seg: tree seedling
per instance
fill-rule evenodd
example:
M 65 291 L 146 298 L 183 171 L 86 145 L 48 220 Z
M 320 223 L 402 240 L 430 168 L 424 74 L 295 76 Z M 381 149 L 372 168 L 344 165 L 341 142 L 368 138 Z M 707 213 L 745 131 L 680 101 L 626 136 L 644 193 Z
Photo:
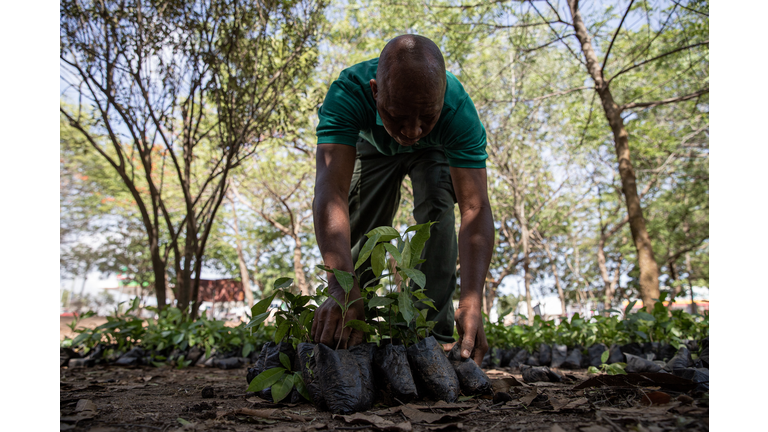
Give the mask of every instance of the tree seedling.
M 249 392 L 258 392 L 270 387 L 273 400 L 276 404 L 289 395 L 292 389 L 296 388 L 300 395 L 310 402 L 311 400 L 300 371 L 295 372 L 291 372 L 291 366 L 289 357 L 285 354 L 281 352 L 279 356 L 282 367 L 272 368 L 264 371 L 252 380 L 247 390 Z
M 276 295 L 280 294 L 286 306 L 286 310 L 278 309 L 274 311 L 276 327 L 273 340 L 277 344 L 282 343 L 288 337 L 295 349 L 300 341 L 310 341 L 310 334 L 311 324 L 316 306 L 308 303 L 313 297 L 292 294 L 289 289 L 293 282 L 293 278 L 283 278 L 276 279 L 273 285 L 275 291 L 272 295 L 258 302 L 252 309 L 252 318 L 245 328 L 251 329 L 256 328 L 264 322 L 272 312 L 268 309 Z M 300 371 L 292 372 L 289 356 L 281 352 L 279 356 L 282 367 L 271 368 L 264 371 L 254 378 L 249 385 L 248 391 L 257 392 L 271 387 L 272 399 L 276 403 L 284 399 L 294 387 L 306 400 L 311 400 L 301 375 Z
M 619 362 L 611 364 L 606 364 L 607 361 L 611 353 L 606 349 L 601 356 L 601 364 L 599 369 L 591 365 L 588 369 L 588 374 L 594 374 L 605 373 L 611 375 L 627 374 L 624 369 L 627 363 Z
M 342 311 L 342 322 L 345 322 L 347 313 L 352 304 L 358 301 L 363 300 L 362 297 L 349 302 L 349 296 L 351 291 L 354 286 L 354 273 L 353 273 L 331 268 L 324 265 L 318 265 L 317 268 L 324 271 L 333 273 L 334 276 L 341 286 L 345 294 L 343 302 L 332 295 L 328 296 L 335 301 Z M 364 321 L 358 320 L 351 320 L 345 323 L 344 328 L 350 328 L 359 330 L 365 333 L 370 331 L 370 327 Z M 340 338 L 335 349 L 338 349 L 340 345 L 341 340 Z
M 378 329 L 379 336 L 384 336 L 378 317 L 387 316 L 389 325 L 389 336 L 392 340 L 399 339 L 409 345 L 429 336 L 436 322 L 426 320 L 427 309 L 417 309 L 417 303 L 435 309 L 433 302 L 423 293 L 427 278 L 416 266 L 426 261 L 420 256 L 430 235 L 430 227 L 438 222 L 430 222 L 408 227 L 402 236 L 393 227 L 383 226 L 375 228 L 365 235 L 369 238 L 362 248 L 355 266 L 356 271 L 370 258 L 372 266 L 364 271 L 373 271 L 375 278 L 366 284 L 363 290 L 369 312 L 367 321 Z M 386 277 L 389 278 L 390 291 L 384 296 L 379 296 L 376 292 L 385 286 L 381 284 L 371 286 Z M 388 265 L 387 254 L 395 260 L 393 268 Z M 394 280 L 401 279 L 398 292 Z M 393 239 L 398 241 L 396 246 L 390 243 Z M 412 237 L 407 236 L 408 232 L 414 232 Z M 422 288 L 412 289 L 412 284 Z

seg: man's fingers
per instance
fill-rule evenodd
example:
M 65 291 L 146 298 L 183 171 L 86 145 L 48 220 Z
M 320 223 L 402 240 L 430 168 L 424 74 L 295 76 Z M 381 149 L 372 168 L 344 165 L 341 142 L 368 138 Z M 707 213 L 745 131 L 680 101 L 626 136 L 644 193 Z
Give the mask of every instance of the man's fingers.
M 361 331 L 357 330 L 353 330 L 351 333 L 350 338 L 348 343 L 348 347 L 350 348 L 357 345 L 361 344 L 363 341 L 364 333 Z
M 319 342 L 324 344 L 330 347 L 335 347 L 335 343 L 338 339 L 334 337 L 336 332 L 337 320 L 332 320 L 328 322 L 325 322 L 323 326 L 322 331 Z
M 457 342 L 453 342 L 451 343 L 447 343 L 442 345 L 443 350 L 446 352 L 447 352 L 451 351 L 454 346 L 455 346 Z
M 475 334 L 468 331 L 464 335 L 462 339 L 461 346 L 461 358 L 465 359 L 469 358 L 475 346 Z
M 473 359 L 478 366 L 481 366 L 485 353 L 481 348 L 480 350 L 481 344 L 478 344 L 478 346 L 474 353 Z
M 318 330 L 319 322 L 321 322 L 320 318 L 317 316 L 312 320 L 311 333 L 312 341 L 316 343 L 318 342 Z

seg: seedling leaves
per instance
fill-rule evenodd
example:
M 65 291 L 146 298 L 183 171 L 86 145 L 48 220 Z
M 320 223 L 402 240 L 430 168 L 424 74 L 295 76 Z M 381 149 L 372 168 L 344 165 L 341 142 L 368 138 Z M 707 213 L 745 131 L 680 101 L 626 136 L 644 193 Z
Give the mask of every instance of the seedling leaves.
M 273 368 L 266 370 L 253 379 L 250 384 L 247 390 L 249 392 L 257 392 L 265 389 L 271 386 L 285 374 L 286 369 L 279 367 L 277 368 Z
M 293 283 L 293 279 L 291 278 L 286 277 L 282 277 L 277 279 L 276 279 L 273 284 L 274 289 L 279 289 L 283 288 L 288 287 Z
M 607 349 L 606 352 L 605 350 L 601 356 L 601 361 L 602 363 L 606 363 L 609 357 L 610 353 Z
M 303 379 L 301 375 L 295 373 L 294 378 L 294 385 L 297 390 L 306 400 L 311 402 L 312 400 L 309 394 Z
M 271 391 L 272 397 L 275 403 L 277 403 L 284 399 L 290 392 L 294 385 L 293 379 L 294 375 L 292 374 L 285 375 L 275 383 L 272 386 Z
M 624 311 L 624 316 L 627 316 L 628 314 L 632 309 L 637 302 L 637 300 L 634 300 L 628 304 Z
M 287 333 L 290 328 L 290 322 L 288 321 L 283 321 L 278 327 L 275 333 L 275 337 L 274 339 L 275 343 L 280 343 L 283 339 Z
M 246 329 L 254 327 L 259 325 L 263 322 L 269 317 L 270 313 L 268 312 L 263 312 L 263 313 L 253 316 L 253 317 L 249 323 L 245 326 Z M 254 308 L 257 306 L 255 304 Z
M 261 300 L 251 308 L 251 316 L 255 318 L 258 315 L 265 313 L 268 309 L 277 293 L 271 294 L 271 296 Z
M 410 243 L 411 253 L 410 263 L 407 264 L 411 267 L 416 265 L 421 256 L 421 254 L 426 242 L 430 236 L 430 229 L 431 223 L 419 225 L 417 230 Z
M 413 319 L 415 315 L 414 307 L 413 302 L 408 293 L 404 291 L 401 291 L 398 296 L 398 306 L 399 310 L 403 317 L 406 323 L 410 323 Z
M 426 277 L 423 272 L 419 270 L 411 268 L 401 268 L 398 270 L 412 280 L 417 285 L 424 288 L 426 281 Z
M 352 289 L 354 284 L 353 274 L 352 273 L 336 269 L 333 269 L 332 271 L 337 280 L 342 287 L 344 289 L 345 293 L 349 293 Z
M 384 243 L 383 246 L 394 258 L 397 262 L 398 264 L 403 265 L 402 259 L 402 255 L 398 249 L 393 245 L 389 243 Z
M 388 226 L 381 226 L 372 230 L 366 234 L 369 238 L 378 234 L 380 237 L 379 241 L 386 242 L 399 237 L 398 231 L 392 227 Z
M 373 250 L 371 254 L 371 263 L 373 272 L 376 277 L 380 277 L 384 269 L 386 269 L 386 255 L 384 246 L 385 245 L 381 244 L 376 246 Z
M 351 320 L 345 324 L 345 327 L 349 327 L 366 333 L 370 331 L 370 326 L 363 321 L 359 320 Z
M 281 352 L 279 354 L 279 359 L 281 363 L 286 369 L 286 370 L 290 370 L 291 368 L 290 359 L 285 353 Z
M 394 300 L 386 297 L 376 296 L 369 300 L 368 305 L 369 309 L 371 308 L 388 305 L 394 302 Z
M 355 266 L 356 271 L 368 258 L 382 235 L 377 233 L 372 236 L 370 236 L 359 253 L 359 257 Z

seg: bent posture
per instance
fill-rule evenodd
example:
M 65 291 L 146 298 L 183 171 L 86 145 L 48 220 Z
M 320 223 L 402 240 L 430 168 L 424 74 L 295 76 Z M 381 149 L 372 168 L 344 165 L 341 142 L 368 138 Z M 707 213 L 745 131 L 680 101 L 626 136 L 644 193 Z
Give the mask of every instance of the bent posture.
M 413 185 L 414 217 L 418 223 L 438 221 L 432 228 L 422 256 L 428 260 L 420 268 L 427 278 L 426 294 L 433 299 L 437 310 L 430 309 L 426 318 L 437 322 L 432 335 L 448 349 L 453 345 L 454 318 L 460 338 L 462 358 L 472 357 L 479 365 L 488 348 L 482 321 L 482 292 L 492 253 L 494 237 L 493 221 L 487 193 L 486 160 L 486 135 L 473 103 L 456 77 L 446 71 L 441 51 L 430 39 L 416 35 L 401 35 L 386 44 L 379 57 L 345 69 L 331 86 L 319 112 L 316 185 L 313 207 L 317 240 L 325 265 L 352 273 L 359 253 L 366 240 L 365 233 L 378 226 L 391 225 L 400 201 L 400 187 L 405 175 L 409 175 Z M 343 327 L 341 308 L 329 298 L 316 311 L 311 333 L 315 341 L 334 347 L 340 339 L 342 348 L 360 344 L 364 335 L 358 331 Z M 454 311 L 452 296 L 456 286 L 457 255 L 462 259 L 461 292 L 458 309 Z M 358 300 L 347 313 L 344 321 L 364 318 L 363 303 Z M 329 273 L 329 292 L 338 299 L 344 300 L 344 291 Z M 457 243 L 455 228 L 454 206 L 457 202 L 460 210 L 460 229 Z M 350 301 L 361 297 L 357 282 L 350 295 Z M 362 284 L 374 276 L 369 272 L 359 275 Z

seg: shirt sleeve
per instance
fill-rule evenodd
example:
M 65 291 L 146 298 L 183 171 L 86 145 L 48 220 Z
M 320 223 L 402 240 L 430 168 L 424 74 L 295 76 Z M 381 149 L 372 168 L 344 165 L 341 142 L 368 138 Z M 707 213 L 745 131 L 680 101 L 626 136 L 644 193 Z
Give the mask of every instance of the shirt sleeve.
M 485 168 L 488 156 L 486 150 L 486 132 L 471 99 L 468 94 L 457 108 L 453 118 L 447 126 L 444 135 L 445 142 L 444 147 L 447 158 L 451 167 L 466 168 Z
M 316 130 L 317 144 L 325 144 L 329 143 L 355 146 L 364 120 L 364 108 L 361 102 L 365 98 L 355 93 L 360 93 L 360 88 L 342 80 L 336 80 L 332 84 L 318 112 L 319 122 Z

